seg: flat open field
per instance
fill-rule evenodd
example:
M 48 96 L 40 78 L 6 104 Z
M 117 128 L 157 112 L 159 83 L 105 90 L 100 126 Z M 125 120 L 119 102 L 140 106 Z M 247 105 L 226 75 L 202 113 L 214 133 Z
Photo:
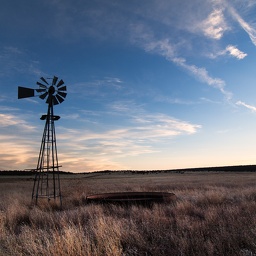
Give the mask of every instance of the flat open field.
M 61 175 L 61 185 L 63 197 L 63 209 L 53 206 L 49 207 L 48 203 L 39 201 L 39 206 L 31 205 L 31 195 L 33 183 L 33 176 L 0 176 L 0 255 L 256 255 L 256 173 L 252 172 L 184 172 L 135 174 L 129 173 L 99 173 L 68 175 Z M 85 197 L 90 194 L 110 192 L 123 192 L 125 191 L 148 191 L 171 192 L 176 194 L 177 200 L 173 203 L 154 204 L 148 207 L 139 205 L 86 204 Z

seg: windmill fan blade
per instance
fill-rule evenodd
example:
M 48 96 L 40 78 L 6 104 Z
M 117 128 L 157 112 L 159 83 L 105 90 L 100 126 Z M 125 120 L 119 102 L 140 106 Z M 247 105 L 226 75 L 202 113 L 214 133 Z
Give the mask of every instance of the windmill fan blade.
M 37 86 L 38 85 L 43 88 L 47 88 L 47 86 L 39 82 L 37 82 Z
M 48 85 L 49 85 L 46 79 L 42 77 L 40 79 Z
M 58 92 L 58 95 L 61 95 L 64 99 L 66 97 L 67 93 L 63 92 Z
M 52 85 L 55 85 L 58 79 L 58 77 L 54 76 L 52 83 Z
M 62 79 L 58 82 L 57 87 L 59 87 L 64 84 L 64 81 Z
M 66 86 L 62 86 L 64 87 L 58 88 L 58 91 L 67 91 L 67 90 Z
M 60 103 L 61 103 L 65 100 L 57 94 L 56 96 L 59 102 Z
M 45 99 L 48 94 L 48 92 L 46 92 L 38 97 L 42 98 L 40 99 Z
M 34 96 L 34 89 L 22 87 L 18 87 L 18 99 L 32 97 Z

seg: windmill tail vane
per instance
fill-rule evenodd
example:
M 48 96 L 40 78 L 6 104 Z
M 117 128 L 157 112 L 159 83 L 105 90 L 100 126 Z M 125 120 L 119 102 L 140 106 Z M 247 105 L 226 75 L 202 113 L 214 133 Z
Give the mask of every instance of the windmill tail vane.
M 19 86 L 18 89 L 18 99 L 33 97 L 38 96 L 40 99 L 45 100 L 48 106 L 47 110 L 47 114 L 42 115 L 40 119 L 45 121 L 45 123 L 39 154 L 33 188 L 32 195 L 32 199 L 37 204 L 39 198 L 46 198 L 50 201 L 52 197 L 55 201 L 58 197 L 61 205 L 62 205 L 62 199 L 60 186 L 59 167 L 61 167 L 58 162 L 57 145 L 56 140 L 55 125 L 55 121 L 59 120 L 61 116 L 54 115 L 54 111 L 53 106 L 62 103 L 66 97 L 67 93 L 67 89 L 65 85 L 63 80 L 58 80 L 58 77 L 54 76 L 53 78 L 47 78 L 41 77 L 39 82 L 36 83 L 40 87 L 37 89 L 28 88 Z

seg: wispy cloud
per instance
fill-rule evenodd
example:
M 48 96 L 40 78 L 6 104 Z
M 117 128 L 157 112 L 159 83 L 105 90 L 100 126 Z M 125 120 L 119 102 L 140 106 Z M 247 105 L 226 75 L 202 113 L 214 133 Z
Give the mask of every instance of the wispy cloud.
M 114 127 L 111 123 L 101 123 L 102 129 L 97 132 L 98 128 L 90 129 L 70 129 L 59 127 L 58 137 L 60 148 L 62 148 L 62 158 L 64 159 L 66 168 L 70 167 L 80 160 L 80 165 L 85 166 L 99 170 L 99 165 L 95 164 L 94 168 L 92 164 L 92 159 L 96 163 L 102 161 L 102 166 L 105 164 L 112 167 L 121 169 L 130 167 L 121 164 L 121 159 L 153 153 L 159 151 L 159 144 L 171 143 L 171 141 L 180 136 L 189 136 L 195 134 L 201 129 L 201 125 L 193 124 L 189 122 L 176 119 L 164 114 L 158 113 L 149 113 L 143 109 L 143 106 L 139 106 L 131 102 L 123 102 L 119 101 L 111 105 L 109 111 L 101 114 L 109 121 L 113 115 L 120 118 L 116 119 Z M 125 127 L 123 123 L 125 121 Z
M 161 40 L 156 40 L 152 39 L 145 42 L 145 50 L 151 52 L 156 52 L 156 53 L 165 57 L 170 60 L 171 60 L 174 58 L 175 54 L 175 49 L 174 44 L 173 46 L 168 38 L 165 39 Z
M 93 25 L 95 35 L 103 34 L 107 37 L 117 40 L 120 38 L 140 47 L 146 51 L 155 53 L 164 57 L 170 61 L 183 68 L 195 77 L 200 81 L 220 90 L 228 100 L 232 97 L 231 93 L 224 89 L 226 83 L 222 79 L 213 77 L 205 67 L 199 67 L 190 63 L 185 55 L 179 53 L 181 47 L 186 47 L 186 51 L 191 47 L 190 51 L 194 51 L 193 47 L 195 43 L 193 40 L 195 33 L 198 37 L 198 32 L 208 38 L 220 41 L 224 34 L 231 29 L 225 16 L 226 6 L 222 1 L 197 1 L 190 3 L 183 4 L 176 0 L 171 2 L 163 0 L 159 1 L 153 0 L 144 5 L 137 5 L 116 2 L 114 5 L 112 2 L 105 3 L 103 7 L 96 10 L 90 5 L 87 10 L 81 7 L 71 22 L 67 29 L 73 24 L 73 31 L 79 31 L 80 36 L 88 35 L 93 36 L 84 26 L 76 28 L 75 23 L 81 25 L 85 22 Z M 243 59 L 246 55 L 236 47 L 230 45 L 222 54 L 228 54 L 238 59 Z M 57 0 L 56 4 L 60 13 L 60 17 L 64 16 L 68 16 L 69 6 L 67 1 L 64 5 Z M 115 82 L 113 85 L 120 89 L 121 83 Z M 94 87 L 101 83 L 103 81 L 95 81 Z M 96 18 L 101 15 L 101 20 Z M 204 16 L 208 11 L 208 17 Z M 62 20 L 67 21 L 67 17 Z M 181 30 L 185 34 L 182 36 Z M 175 37 L 178 33 L 179 38 Z M 178 8 L 178 12 L 174 7 Z M 121 38 L 120 33 L 123 35 Z
M 101 79 L 94 79 L 90 81 L 81 83 L 78 83 L 72 84 L 72 87 L 69 87 L 69 92 L 74 93 L 78 93 L 81 95 L 85 94 L 90 96 L 93 95 L 104 96 L 108 93 L 113 93 L 114 91 L 118 91 L 122 89 L 123 87 L 123 82 L 121 78 L 117 77 L 104 77 Z
M 41 70 L 39 66 L 40 66 L 38 61 L 32 60 L 25 50 L 20 49 L 16 47 L 10 46 L 5 46 L 7 47 L 3 47 L 0 51 L 0 77 L 13 75 L 11 74 L 16 73 L 23 73 L 21 74 L 27 73 L 31 74 L 37 77 L 44 74 Z
M 119 110 L 123 116 L 127 116 L 126 117 L 131 124 L 127 123 L 127 128 L 119 128 L 107 130 L 104 132 L 95 133 L 88 130 L 86 131 L 82 131 L 83 134 L 78 135 L 79 131 L 74 130 L 72 133 L 68 132 L 69 135 L 62 135 L 62 139 L 68 138 L 69 140 L 71 136 L 77 137 L 73 139 L 76 141 L 93 140 L 111 141 L 122 140 L 126 141 L 133 140 L 135 145 L 137 140 L 154 141 L 173 137 L 181 135 L 188 135 L 196 133 L 201 127 L 200 125 L 191 124 L 188 122 L 175 119 L 163 114 L 148 114 L 143 111 L 143 112 L 135 114 L 132 111 L 129 107 L 130 112 L 127 114 L 125 105 L 122 109 L 122 111 L 120 107 Z M 114 109 L 117 110 L 116 106 Z
M 196 65 L 188 64 L 185 58 L 180 57 L 176 56 L 175 52 L 175 48 L 170 42 L 168 39 L 159 40 L 155 40 L 151 38 L 147 37 L 143 37 L 147 39 L 144 43 L 143 46 L 146 51 L 148 51 L 153 52 L 165 57 L 168 60 L 183 68 L 202 82 L 207 84 L 212 87 L 219 89 L 222 94 L 225 95 L 226 99 L 230 100 L 232 97 L 232 93 L 225 90 L 225 81 L 219 78 L 217 78 L 211 77 L 206 69 L 202 67 L 197 67 Z
M 237 105 L 242 106 L 246 108 L 251 110 L 252 112 L 256 112 L 256 107 L 252 105 L 246 104 L 246 103 L 241 101 L 237 101 L 236 104 Z
M 194 65 L 191 65 L 187 64 L 185 59 L 181 58 L 175 58 L 174 57 L 173 62 L 182 67 L 188 71 L 192 74 L 198 79 L 202 82 L 208 84 L 208 85 L 218 89 L 224 96 L 225 94 L 226 99 L 229 100 L 232 98 L 232 93 L 228 91 L 225 90 L 225 81 L 219 78 L 214 78 L 209 75 L 207 70 L 205 68 L 201 68 Z
M 170 97 L 166 95 L 161 95 L 157 94 L 159 95 L 154 95 L 153 97 L 156 102 L 166 102 L 172 104 L 187 105 L 191 105 L 196 104 L 199 102 L 188 100 L 183 99 L 179 98 L 176 98 Z
M 105 121 L 86 128 L 82 126 L 84 116 L 88 119 L 93 118 L 91 113 L 88 117 L 88 112 L 80 112 L 71 116 L 67 114 L 68 119 L 72 118 L 74 125 L 78 128 L 57 127 L 58 133 L 59 160 L 64 170 L 77 171 L 92 171 L 104 169 L 120 169 L 129 168 L 129 166 L 123 164 L 121 159 L 159 152 L 158 144 L 169 143 L 176 138 L 180 136 L 189 136 L 195 134 L 201 129 L 201 125 L 193 124 L 189 122 L 176 119 L 164 114 L 158 113 L 150 113 L 145 110 L 142 105 L 138 105 L 132 102 L 123 102 L 119 101 L 109 105 L 109 109 L 105 112 L 101 110 L 98 114 L 98 119 L 104 119 Z M 0 163 L 1 169 L 12 169 L 35 168 L 38 154 L 41 134 L 41 130 L 30 124 L 13 113 L 0 113 L 1 148 L 0 153 Z M 109 121 L 114 116 L 118 116 L 114 125 Z M 17 109 L 4 109 L 9 112 L 17 112 Z M 29 141 L 27 138 L 29 133 Z
M 23 120 L 18 118 L 14 115 L 10 114 L 1 114 L 0 112 L 0 128 L 14 126 L 24 130 L 25 131 L 31 131 L 35 129 L 35 126 L 33 126 L 29 124 Z
M 225 31 L 227 31 L 229 28 L 225 20 L 222 9 L 214 9 L 212 13 L 203 21 L 201 23 L 198 27 L 201 28 L 205 36 L 210 38 L 218 40 L 221 39 Z
M 34 152 L 38 147 L 38 142 L 35 138 L 38 136 L 38 131 L 35 126 L 30 124 L 25 120 L 20 118 L 16 115 L 11 113 L 0 113 L 0 138 L 1 142 L 0 157 L 0 169 L 13 169 L 34 168 L 36 156 Z M 2 109 L 3 111 L 10 112 L 16 112 L 17 114 L 17 109 L 7 107 Z M 28 141 L 28 135 L 30 139 Z
M 0 168 L 1 170 L 5 169 L 9 170 L 10 169 L 16 169 L 35 168 L 36 161 L 37 155 L 35 154 L 36 146 L 28 142 L 27 138 L 21 139 L 20 136 L 14 135 L 6 135 L 6 134 L 0 136 L 1 141 L 0 158 Z
M 239 49 L 232 45 L 228 45 L 226 48 L 226 51 L 232 56 L 237 58 L 238 59 L 242 59 L 246 57 L 247 55 L 247 54 L 239 50 Z
M 249 36 L 253 44 L 256 45 L 256 29 L 244 20 L 235 9 L 235 8 L 230 5 L 227 5 L 227 7 L 232 16 L 239 24 Z
M 247 55 L 247 53 L 245 53 L 238 49 L 236 46 L 232 45 L 228 45 L 225 49 L 220 51 L 216 53 L 212 53 L 208 55 L 210 58 L 214 59 L 220 56 L 223 56 L 228 54 L 233 57 L 238 58 L 236 59 L 240 60 L 244 59 Z
M 91 82 L 90 81 L 90 86 L 95 87 L 112 87 L 118 89 L 122 88 L 122 83 L 123 83 L 121 79 L 117 77 L 105 77 L 102 79 L 98 79 Z

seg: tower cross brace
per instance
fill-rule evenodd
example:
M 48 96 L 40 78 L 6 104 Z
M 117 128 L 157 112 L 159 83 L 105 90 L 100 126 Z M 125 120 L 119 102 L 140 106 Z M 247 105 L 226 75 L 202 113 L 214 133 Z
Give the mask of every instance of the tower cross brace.
M 32 194 L 32 200 L 34 200 L 37 205 L 38 198 L 46 198 L 50 201 L 52 197 L 55 201 L 58 197 L 61 205 L 62 205 L 62 200 L 60 184 L 59 169 L 58 159 L 55 129 L 55 121 L 59 120 L 60 116 L 55 116 L 53 112 L 53 105 L 51 99 L 50 100 L 48 107 L 47 115 L 42 115 L 41 120 L 45 120 L 45 125 L 40 149 L 34 182 Z

